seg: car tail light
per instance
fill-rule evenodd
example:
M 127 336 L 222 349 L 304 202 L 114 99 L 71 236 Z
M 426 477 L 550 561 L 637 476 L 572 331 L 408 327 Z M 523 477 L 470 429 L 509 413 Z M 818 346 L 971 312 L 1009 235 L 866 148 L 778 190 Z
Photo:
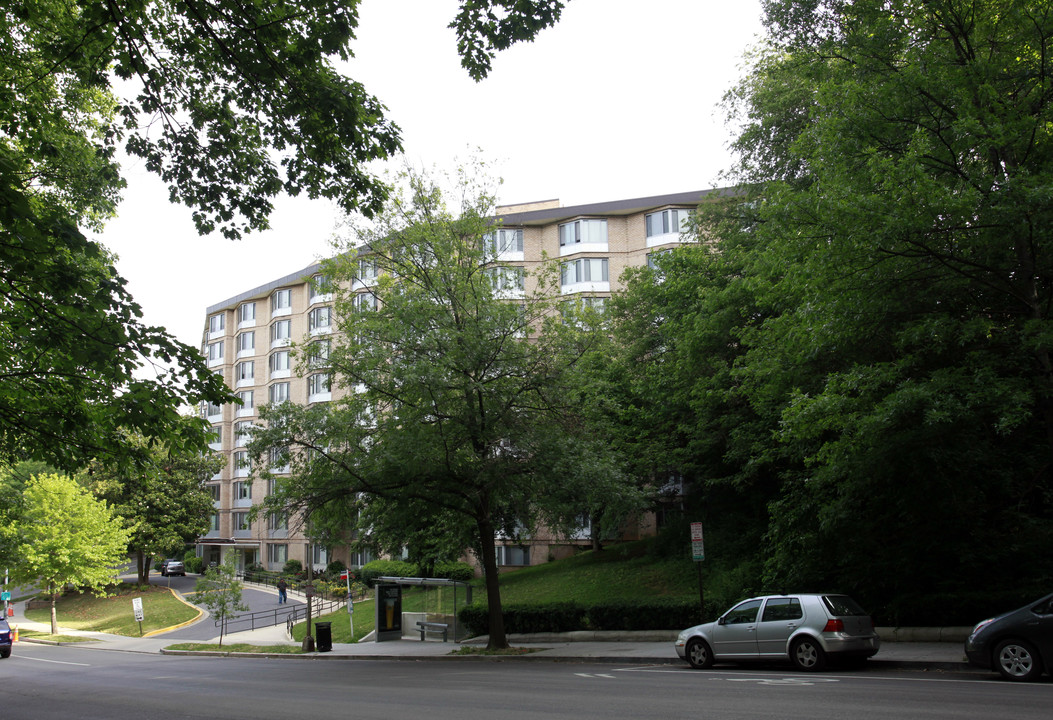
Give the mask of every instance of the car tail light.
M 829 619 L 822 632 L 844 632 L 844 622 L 840 619 Z

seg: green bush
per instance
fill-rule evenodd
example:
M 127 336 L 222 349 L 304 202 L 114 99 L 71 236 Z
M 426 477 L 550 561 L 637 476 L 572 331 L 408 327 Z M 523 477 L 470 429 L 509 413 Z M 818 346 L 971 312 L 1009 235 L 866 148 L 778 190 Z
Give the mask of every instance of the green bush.
M 697 601 L 657 600 L 652 602 L 611 602 L 588 606 L 574 603 L 524 604 L 509 605 L 503 608 L 505 629 L 507 633 L 556 633 L 586 630 L 678 630 L 698 624 L 701 620 Z M 488 633 L 488 611 L 486 605 L 473 604 L 459 611 L 459 620 L 473 636 Z M 706 607 L 711 619 L 716 616 L 716 610 Z
M 303 565 L 299 560 L 291 559 L 285 562 L 282 572 L 285 574 L 290 574 L 295 575 L 301 573 L 303 570 Z
M 370 587 L 374 587 L 376 578 L 383 576 L 402 577 L 419 577 L 419 570 L 417 564 L 393 560 L 374 560 L 361 567 L 359 571 L 360 578 Z
M 463 582 L 468 582 L 474 579 L 475 575 L 474 569 L 469 563 L 461 562 L 440 562 L 435 565 L 435 577 L 448 579 Z
M 325 574 L 326 576 L 333 580 L 338 580 L 341 573 L 348 568 L 346 566 L 342 561 L 335 559 L 326 565 Z

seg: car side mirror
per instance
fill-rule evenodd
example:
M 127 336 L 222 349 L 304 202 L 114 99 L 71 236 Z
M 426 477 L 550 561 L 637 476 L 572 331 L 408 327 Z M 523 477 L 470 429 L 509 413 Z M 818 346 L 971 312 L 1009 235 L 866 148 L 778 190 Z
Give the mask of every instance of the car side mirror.
M 717 624 L 720 625 L 724 625 L 726 624 L 726 620 L 723 616 L 718 619 Z

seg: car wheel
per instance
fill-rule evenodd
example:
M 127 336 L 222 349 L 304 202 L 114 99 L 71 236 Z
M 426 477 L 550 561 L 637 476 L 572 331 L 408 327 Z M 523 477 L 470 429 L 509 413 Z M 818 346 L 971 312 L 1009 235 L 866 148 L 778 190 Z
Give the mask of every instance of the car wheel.
M 821 671 L 826 665 L 826 654 L 818 641 L 808 636 L 797 639 L 792 645 L 790 655 L 793 662 L 799 670 L 811 672 Z
M 5 659 L 10 657 L 11 653 L 12 652 L 10 648 L 6 648 L 8 649 L 0 650 L 0 659 Z
M 703 640 L 699 638 L 694 638 L 688 642 L 685 653 L 686 658 L 691 666 L 696 669 L 707 669 L 711 667 L 713 663 L 713 656 L 709 645 Z
M 1030 681 L 1035 680 L 1042 674 L 1042 664 L 1039 656 L 1033 646 L 1023 641 L 1013 640 L 1007 640 L 1000 643 L 997 647 L 994 654 L 994 665 L 998 671 L 1005 679 L 1013 681 Z

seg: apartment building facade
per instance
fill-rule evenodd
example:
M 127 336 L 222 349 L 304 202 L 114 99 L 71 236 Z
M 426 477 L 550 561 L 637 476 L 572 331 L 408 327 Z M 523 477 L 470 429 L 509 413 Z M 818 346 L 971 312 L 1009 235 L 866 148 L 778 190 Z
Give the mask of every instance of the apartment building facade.
M 333 329 L 332 298 L 317 263 L 208 307 L 202 349 L 210 366 L 242 400 L 242 405 L 202 407 L 203 416 L 214 427 L 212 449 L 223 454 L 226 463 L 209 484 L 214 504 L 210 532 L 197 540 L 198 553 L 207 562 L 221 562 L 229 551 L 238 553 L 240 566 L 256 563 L 277 571 L 291 558 L 321 569 L 335 558 L 353 567 L 372 559 L 367 553 L 351 553 L 347 547 L 328 548 L 310 544 L 294 519 L 266 514 L 250 520 L 249 510 L 272 490 L 264 480 L 254 478 L 246 449 L 247 430 L 257 419 L 259 405 L 288 401 L 304 404 L 336 401 L 339 392 L 323 362 L 313 362 L 309 371 L 300 372 L 290 350 L 291 343 L 329 343 Z M 559 258 L 561 294 L 569 301 L 587 302 L 599 308 L 622 287 L 619 280 L 626 268 L 649 264 L 657 254 L 679 245 L 689 213 L 715 191 L 700 191 L 567 207 L 553 201 L 498 207 L 495 231 L 488 237 L 499 292 L 511 300 L 523 291 L 532 270 L 545 259 Z M 558 537 L 541 530 L 531 537 L 499 538 L 498 564 L 507 569 L 566 556 L 589 542 L 589 527 L 569 537 Z M 653 516 L 626 530 L 626 540 L 654 532 Z M 370 281 L 368 260 L 354 289 L 367 288 Z

